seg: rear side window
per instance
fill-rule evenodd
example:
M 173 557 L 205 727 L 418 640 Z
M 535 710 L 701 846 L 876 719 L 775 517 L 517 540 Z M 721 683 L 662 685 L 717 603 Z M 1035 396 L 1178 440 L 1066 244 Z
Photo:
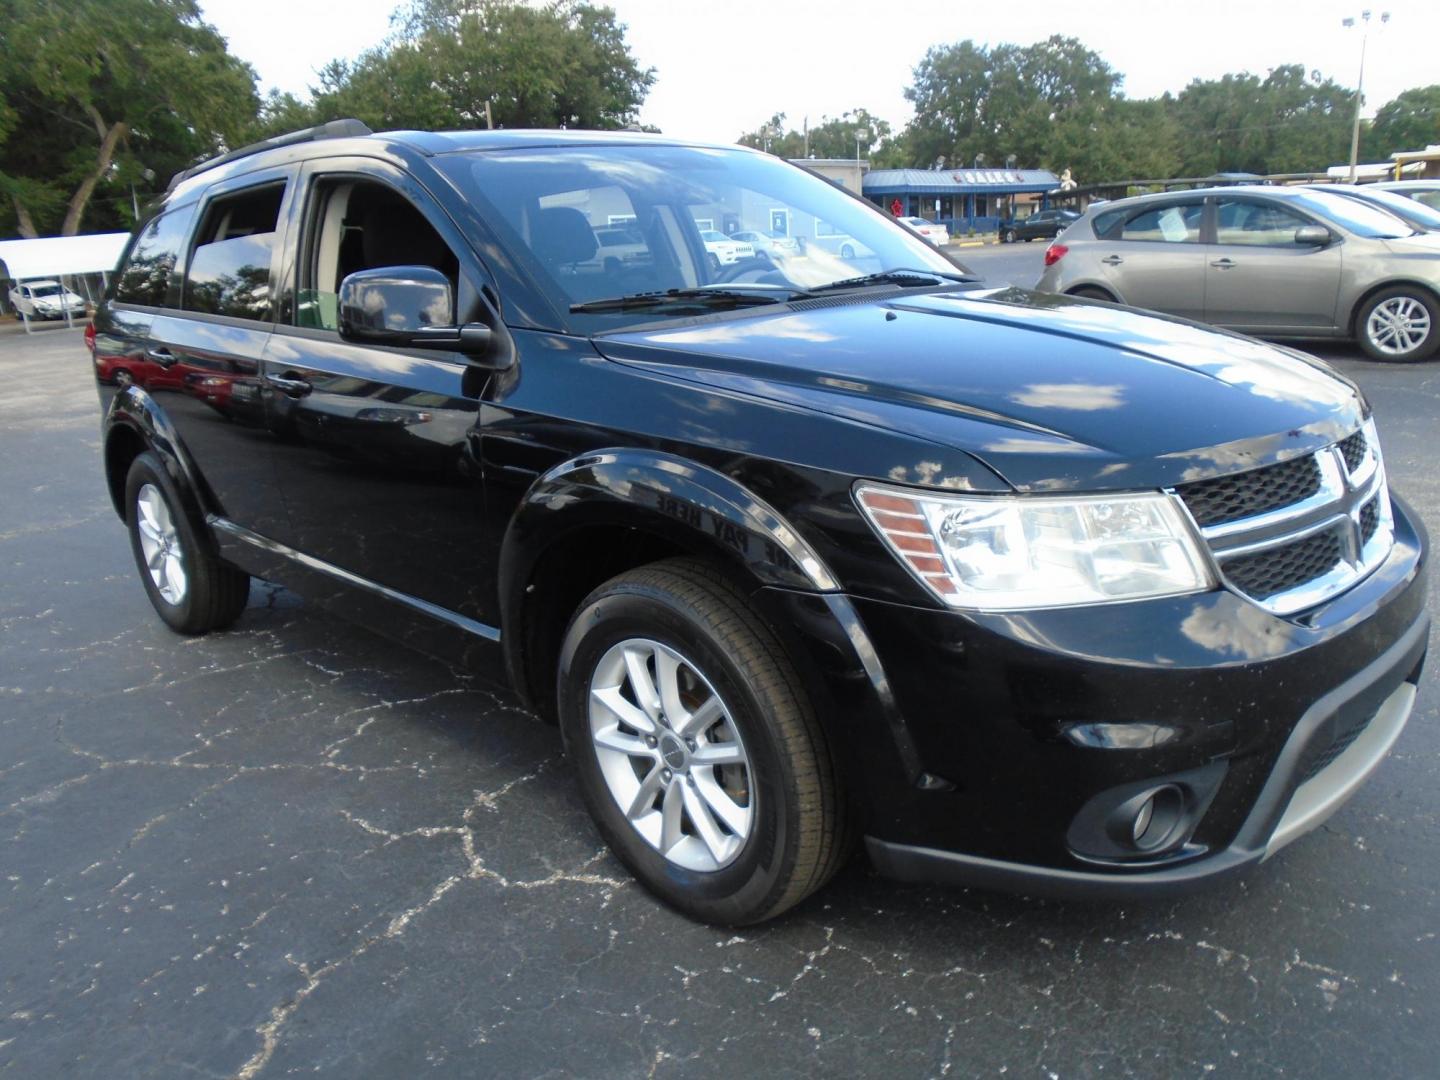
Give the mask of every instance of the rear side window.
M 115 299 L 122 303 L 150 306 L 162 306 L 166 303 L 171 278 L 185 242 L 192 213 L 187 209 L 162 214 L 148 224 L 134 245 L 120 273 L 116 284 Z
M 211 202 L 200 227 L 187 271 L 183 306 L 190 311 L 264 321 L 270 320 L 270 277 L 279 213 L 284 191 L 284 183 L 259 187 Z
M 1126 241 L 1140 241 L 1178 243 L 1199 243 L 1204 204 L 1193 203 L 1152 208 L 1135 215 L 1126 220 L 1121 230 L 1119 238 Z

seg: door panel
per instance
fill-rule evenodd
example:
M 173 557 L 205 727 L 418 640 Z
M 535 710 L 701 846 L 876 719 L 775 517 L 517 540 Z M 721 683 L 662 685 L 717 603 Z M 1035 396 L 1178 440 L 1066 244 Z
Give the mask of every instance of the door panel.
M 467 369 L 464 364 L 343 342 L 315 332 L 281 330 L 271 339 L 266 355 L 268 381 L 264 391 L 274 426 L 276 461 L 290 521 L 274 539 L 350 573 L 481 621 L 490 613 L 479 594 L 485 560 L 477 540 L 483 527 L 484 504 L 479 472 L 472 459 L 471 440 L 478 415 L 478 399 L 467 394 Z
M 1215 242 L 1206 246 L 1205 291 L 1205 320 L 1222 326 L 1255 330 L 1292 330 L 1331 331 L 1336 327 L 1336 309 L 1343 259 L 1341 244 L 1319 247 L 1293 243 L 1296 228 L 1317 223 L 1285 207 L 1257 198 L 1217 198 Z
M 173 422 L 184 449 L 197 466 L 205 488 L 208 508 L 258 533 L 269 536 L 282 527 L 284 511 L 276 489 L 268 427 L 261 392 L 261 360 L 272 328 L 265 324 L 245 325 L 219 324 L 162 313 L 152 323 L 148 357 L 167 375 L 166 380 L 151 380 L 151 392 Z
M 479 298 L 472 282 L 483 279 L 463 238 L 415 181 L 398 170 L 370 159 L 309 165 L 303 175 L 304 198 L 291 219 L 300 238 L 287 282 L 294 290 L 292 325 L 279 328 L 267 347 L 265 398 L 275 435 L 275 461 L 290 520 L 276 540 L 360 578 L 485 623 L 495 622 L 494 605 L 484 593 L 493 556 L 479 541 L 484 523 L 484 490 L 472 449 L 485 374 L 456 353 L 362 345 L 342 340 L 337 332 L 337 294 L 348 273 L 387 266 L 424 265 L 438 269 L 452 281 L 461 322 L 474 320 Z
M 1195 319 L 1204 318 L 1204 251 L 1200 242 L 1204 211 L 1203 203 L 1192 202 L 1147 206 L 1127 219 L 1116 235 L 1097 255 L 1107 281 L 1126 304 Z

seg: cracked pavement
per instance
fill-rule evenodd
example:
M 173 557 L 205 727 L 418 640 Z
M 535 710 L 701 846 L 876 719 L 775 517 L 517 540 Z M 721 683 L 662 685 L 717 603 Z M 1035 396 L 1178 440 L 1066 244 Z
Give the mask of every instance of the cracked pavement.
M 531 718 L 508 693 L 340 621 L 283 590 L 260 585 L 234 630 L 194 640 L 173 635 L 152 615 L 101 480 L 96 399 L 79 330 L 0 335 L 0 547 L 6 574 L 0 596 L 0 1077 L 345 1075 L 696 1076 L 1351 1076 L 1433 1074 L 1440 1004 L 1440 860 L 1436 852 L 1440 687 L 1433 661 L 1409 729 L 1374 779 L 1325 827 L 1240 881 L 1178 901 L 1131 906 L 1050 902 L 884 882 L 857 859 L 825 891 L 775 923 L 738 932 L 694 925 L 654 902 L 606 852 L 584 811 L 555 731 Z M 1432 525 L 1440 522 L 1440 476 L 1433 467 L 1440 366 L 1382 368 L 1338 349 L 1330 355 L 1372 395 L 1394 484 Z

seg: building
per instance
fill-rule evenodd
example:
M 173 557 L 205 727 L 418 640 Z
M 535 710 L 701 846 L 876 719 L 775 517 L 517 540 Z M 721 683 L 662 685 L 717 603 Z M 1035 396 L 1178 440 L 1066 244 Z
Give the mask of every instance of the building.
M 1060 179 L 1047 169 L 970 169 L 948 170 L 889 169 L 870 171 L 863 176 L 862 189 L 864 197 L 895 215 L 922 217 L 945 224 L 952 232 L 995 231 L 1002 219 L 1013 216 L 1017 205 L 1035 204 L 1039 209 L 1048 205 L 1048 196 L 1062 185 Z

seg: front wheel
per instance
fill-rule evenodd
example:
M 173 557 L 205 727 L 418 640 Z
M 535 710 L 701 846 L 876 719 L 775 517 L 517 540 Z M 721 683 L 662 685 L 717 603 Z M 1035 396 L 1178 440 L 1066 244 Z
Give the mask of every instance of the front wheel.
M 707 254 L 707 260 L 711 269 L 712 273 L 718 273 L 721 268 L 721 262 L 717 254 L 712 252 Z
M 765 921 L 799 902 L 829 879 L 846 855 L 839 787 L 824 737 L 800 682 L 779 644 L 740 591 L 700 562 L 669 560 L 622 574 L 590 594 L 570 623 L 562 650 L 558 678 L 560 724 L 588 808 L 614 853 L 648 889 L 689 916 L 708 922 L 736 925 Z
M 1437 325 L 1440 320 L 1440 308 L 1435 298 L 1415 287 L 1401 286 L 1381 291 L 1366 302 L 1357 315 L 1356 328 L 1359 344 L 1372 359 L 1390 362 L 1411 362 L 1425 359 L 1434 353 L 1440 341 Z
M 143 584 L 156 613 L 173 629 L 184 634 L 199 634 L 231 625 L 247 605 L 250 576 L 220 561 L 185 510 L 180 490 L 157 455 L 147 451 L 134 459 L 126 479 L 127 526 L 130 533 L 132 549 Z

